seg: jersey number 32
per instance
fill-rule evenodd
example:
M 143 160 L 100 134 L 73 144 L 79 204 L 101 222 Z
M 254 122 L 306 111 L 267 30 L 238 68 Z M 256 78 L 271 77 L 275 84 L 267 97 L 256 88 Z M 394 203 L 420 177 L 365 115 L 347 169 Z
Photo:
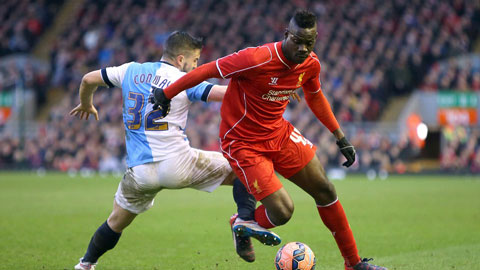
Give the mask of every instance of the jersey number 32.
M 128 114 L 133 115 L 133 120 L 127 122 L 129 130 L 137 130 L 141 127 L 142 123 L 142 110 L 145 104 L 144 96 L 139 93 L 129 92 L 129 97 L 128 95 L 129 100 L 134 100 L 135 102 L 133 107 L 128 108 Z M 163 118 L 161 109 L 156 109 L 158 110 L 153 110 L 147 113 L 145 117 L 145 130 L 156 131 L 161 131 L 168 130 L 168 122 L 155 122 Z

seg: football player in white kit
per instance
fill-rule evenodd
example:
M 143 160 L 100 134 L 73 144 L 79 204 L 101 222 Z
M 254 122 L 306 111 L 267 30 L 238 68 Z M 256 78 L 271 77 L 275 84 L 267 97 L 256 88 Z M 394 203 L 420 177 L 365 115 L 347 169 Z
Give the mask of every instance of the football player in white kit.
M 239 213 L 246 215 L 252 214 L 255 209 L 256 201 L 235 176 L 228 162 L 220 152 L 206 151 L 191 148 L 184 132 L 186 124 L 189 106 L 194 101 L 222 101 L 227 87 L 204 82 L 180 94 L 172 100 L 170 113 L 163 118 L 160 109 L 154 109 L 149 101 L 152 88 L 164 88 L 197 66 L 202 46 L 201 40 L 194 38 L 185 32 L 173 32 L 166 41 L 164 54 L 160 62 L 142 63 L 130 62 L 117 67 L 110 67 L 88 73 L 83 77 L 79 91 L 81 103 L 71 111 L 71 115 L 86 119 L 92 114 L 98 121 L 98 113 L 93 104 L 93 94 L 98 86 L 118 87 L 122 89 L 123 105 L 123 119 L 126 132 L 127 170 L 115 194 L 113 210 L 109 217 L 97 230 L 92 237 L 86 252 L 74 269 L 79 270 L 90 270 L 95 269 L 98 258 L 116 245 L 123 231 L 133 220 L 136 216 L 152 207 L 156 194 L 163 189 L 172 189 L 191 188 L 211 192 L 221 184 L 234 185 L 234 197 Z M 255 259 L 250 238 L 242 238 L 233 234 L 237 252 L 244 260 L 251 261 Z M 252 229 L 258 231 L 259 241 L 280 241 L 277 235 L 252 223 Z

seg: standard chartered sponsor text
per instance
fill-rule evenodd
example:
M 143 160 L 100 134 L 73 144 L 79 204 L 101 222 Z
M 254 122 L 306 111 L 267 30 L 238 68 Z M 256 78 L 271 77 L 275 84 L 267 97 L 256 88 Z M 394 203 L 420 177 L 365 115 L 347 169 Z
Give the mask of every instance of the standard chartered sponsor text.
M 268 90 L 270 91 L 266 94 L 262 94 L 262 99 L 270 101 L 279 101 L 288 100 L 290 95 L 295 92 L 295 89 L 290 89 L 292 90 L 278 90 L 280 91 L 272 90 Z

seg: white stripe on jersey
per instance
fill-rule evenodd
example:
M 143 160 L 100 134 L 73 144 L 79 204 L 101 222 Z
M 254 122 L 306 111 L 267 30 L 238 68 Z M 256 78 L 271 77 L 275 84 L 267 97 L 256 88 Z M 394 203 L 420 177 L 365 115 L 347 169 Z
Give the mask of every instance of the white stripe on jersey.
M 269 51 L 270 55 L 270 59 L 262 63 L 239 70 L 234 71 L 228 74 L 224 75 L 224 78 L 233 74 L 247 70 L 258 67 L 265 64 L 269 63 L 273 58 L 272 52 L 268 46 L 263 46 L 261 47 L 266 47 Z M 218 61 L 222 59 L 223 58 L 221 58 L 217 60 L 217 64 L 218 62 Z M 246 48 L 243 50 L 250 48 L 252 48 L 253 47 L 250 47 Z
M 225 139 L 228 133 L 233 130 L 236 126 L 238 124 L 244 119 L 247 114 L 247 111 L 246 96 L 244 92 L 244 105 L 245 111 L 243 116 L 228 130 L 224 135 L 223 139 Z
M 287 67 L 290 69 L 291 69 L 288 64 L 285 63 L 280 56 L 278 52 L 277 45 L 278 42 L 277 41 L 274 45 L 274 46 L 277 56 L 282 63 Z
M 224 79 L 226 79 L 223 75 L 218 63 L 219 59 L 216 60 L 216 65 L 218 72 L 219 70 L 220 76 Z

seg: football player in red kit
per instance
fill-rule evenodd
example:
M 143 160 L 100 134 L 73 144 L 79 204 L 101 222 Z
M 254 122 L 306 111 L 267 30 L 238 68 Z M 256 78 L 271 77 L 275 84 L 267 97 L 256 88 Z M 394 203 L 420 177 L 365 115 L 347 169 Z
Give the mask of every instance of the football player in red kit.
M 251 236 L 258 238 L 258 230 L 271 228 L 284 224 L 291 218 L 294 208 L 292 200 L 275 173 L 277 172 L 297 185 L 314 198 L 320 216 L 324 224 L 332 233 L 344 259 L 346 270 L 386 270 L 386 268 L 370 264 L 368 259 L 361 259 L 350 227 L 334 186 L 328 179 L 315 153 L 316 147 L 309 141 L 283 117 L 290 95 L 302 87 L 308 105 L 317 118 L 334 134 L 341 152 L 348 159 L 343 165 L 348 167 L 355 162 L 355 149 L 345 137 L 322 91 L 319 76 L 322 66 L 313 50 L 317 37 L 316 16 L 308 11 L 303 10 L 295 12 L 286 31 L 284 40 L 242 50 L 201 66 L 187 74 L 165 89 L 155 88 L 152 102 L 166 114 L 169 108 L 169 100 L 180 92 L 209 78 L 224 78 L 231 79 L 221 107 L 220 135 L 222 151 L 233 169 L 248 190 L 262 205 L 248 213 L 240 213 L 231 220 L 232 228 L 239 239 L 247 239 Z

